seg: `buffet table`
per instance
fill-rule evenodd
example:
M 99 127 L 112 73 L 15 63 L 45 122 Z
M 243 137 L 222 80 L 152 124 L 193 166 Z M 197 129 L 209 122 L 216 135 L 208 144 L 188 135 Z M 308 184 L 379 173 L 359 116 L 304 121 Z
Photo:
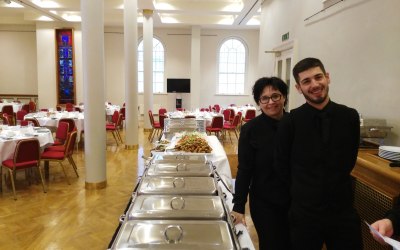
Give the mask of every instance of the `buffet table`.
M 211 161 L 214 166 L 216 171 L 221 178 L 223 182 L 218 182 L 219 187 L 220 187 L 222 192 L 226 197 L 225 202 L 228 207 L 229 211 L 232 211 L 233 206 L 232 199 L 233 201 L 232 188 L 233 185 L 232 180 L 232 176 L 228 159 L 222 145 L 216 136 L 206 136 L 206 140 L 212 149 L 212 152 L 206 155 L 208 161 Z M 255 249 L 247 229 L 243 224 L 236 224 L 235 228 L 237 232 L 241 232 L 238 238 L 240 244 L 242 249 L 244 248 L 251 249 Z M 168 150 L 168 146 L 166 152 L 160 152 L 152 151 L 152 156 L 159 155 L 172 154 Z M 172 148 L 175 144 L 177 138 L 174 138 L 171 140 Z M 174 153 L 179 154 L 179 151 Z M 186 154 L 191 154 L 190 152 Z

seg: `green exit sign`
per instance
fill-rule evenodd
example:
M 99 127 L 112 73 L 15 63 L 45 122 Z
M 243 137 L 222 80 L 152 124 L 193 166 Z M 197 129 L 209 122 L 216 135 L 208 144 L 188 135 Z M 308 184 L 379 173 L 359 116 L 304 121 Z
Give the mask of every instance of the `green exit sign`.
M 282 42 L 288 40 L 289 38 L 289 32 L 288 32 L 282 35 Z

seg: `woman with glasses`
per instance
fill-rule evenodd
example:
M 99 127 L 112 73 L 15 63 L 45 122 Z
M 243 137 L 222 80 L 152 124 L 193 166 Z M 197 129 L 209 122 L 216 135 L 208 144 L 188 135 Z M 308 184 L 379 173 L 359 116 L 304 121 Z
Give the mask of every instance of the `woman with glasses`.
M 281 79 L 274 77 L 264 77 L 257 80 L 253 87 L 253 97 L 256 103 L 260 108 L 261 114 L 242 126 L 239 140 L 238 151 L 238 159 L 239 163 L 235 185 L 235 192 L 233 201 L 234 205 L 231 215 L 235 224 L 242 223 L 246 225 L 245 218 L 245 205 L 247 201 L 247 197 L 249 194 L 249 201 L 250 213 L 258 235 L 260 250 L 266 249 L 271 250 L 279 249 L 286 250 L 290 249 L 289 242 L 289 233 L 287 219 L 287 215 L 289 204 L 289 195 L 286 186 L 277 178 L 273 167 L 274 143 L 278 123 L 285 114 L 284 107 L 287 101 L 287 86 Z

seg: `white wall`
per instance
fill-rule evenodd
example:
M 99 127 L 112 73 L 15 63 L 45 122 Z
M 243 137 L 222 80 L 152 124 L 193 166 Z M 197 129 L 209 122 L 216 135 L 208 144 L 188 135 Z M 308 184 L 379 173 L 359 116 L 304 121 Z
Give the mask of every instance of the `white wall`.
M 295 41 L 297 54 L 293 65 L 300 59 L 307 57 L 316 57 L 321 59 L 331 76 L 330 96 L 332 100 L 355 108 L 366 118 L 386 119 L 388 124 L 394 127 L 385 143 L 400 146 L 400 117 L 398 113 L 398 104 L 400 89 L 398 77 L 400 70 L 400 16 L 397 12 L 400 8 L 400 1 L 394 0 L 361 0 L 345 1 L 313 17 L 307 21 L 303 21 L 323 8 L 322 1 L 308 0 L 301 1 L 291 0 L 266 0 L 262 6 L 263 22 L 260 32 L 260 68 L 268 68 L 270 72 L 274 72 L 273 65 L 274 55 L 266 55 L 263 51 L 278 46 L 281 42 L 281 36 L 290 30 L 290 39 Z M 290 97 L 292 108 L 304 103 L 304 98 L 294 91 Z
M 37 94 L 38 89 L 37 82 L 36 46 L 36 30 L 34 26 L 16 26 L 6 25 L 8 26 L 0 25 L 0 94 Z
M 227 105 L 233 103 L 240 105 L 252 102 L 251 87 L 254 82 L 257 78 L 256 74 L 258 61 L 258 31 L 216 30 L 201 30 L 201 85 L 200 89 L 201 101 L 200 105 L 206 107 L 217 103 L 223 105 Z M 249 52 L 248 65 L 248 75 L 246 83 L 246 90 L 249 95 L 237 96 L 230 96 L 216 95 L 217 65 L 217 50 L 223 40 L 233 36 L 239 37 L 246 43 Z M 154 29 L 154 35 L 165 45 L 165 80 L 168 78 L 190 78 L 191 67 L 190 63 L 191 59 L 191 29 Z M 122 29 L 114 28 L 109 28 L 105 30 L 105 49 L 106 71 L 106 90 L 107 100 L 116 104 L 122 105 L 125 91 L 124 87 L 123 62 L 123 36 Z M 169 110 L 175 109 L 175 99 L 177 94 L 172 93 L 168 94 L 164 93 L 162 94 L 154 94 L 153 101 L 155 105 L 153 112 L 157 114 L 159 105 L 165 107 Z M 183 107 L 190 108 L 190 102 L 191 94 L 180 94 L 183 100 Z M 143 103 L 143 95 L 139 94 L 138 104 Z M 138 29 L 139 41 L 142 37 L 142 30 Z

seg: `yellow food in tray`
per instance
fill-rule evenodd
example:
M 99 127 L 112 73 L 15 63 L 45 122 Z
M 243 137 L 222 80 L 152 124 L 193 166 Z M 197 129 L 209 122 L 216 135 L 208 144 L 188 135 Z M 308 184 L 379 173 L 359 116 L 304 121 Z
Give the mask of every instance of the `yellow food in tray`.
M 181 151 L 196 153 L 211 153 L 212 149 L 209 145 L 207 141 L 203 138 L 195 134 L 188 134 L 186 135 L 185 135 L 176 143 L 175 148 L 176 150 Z

